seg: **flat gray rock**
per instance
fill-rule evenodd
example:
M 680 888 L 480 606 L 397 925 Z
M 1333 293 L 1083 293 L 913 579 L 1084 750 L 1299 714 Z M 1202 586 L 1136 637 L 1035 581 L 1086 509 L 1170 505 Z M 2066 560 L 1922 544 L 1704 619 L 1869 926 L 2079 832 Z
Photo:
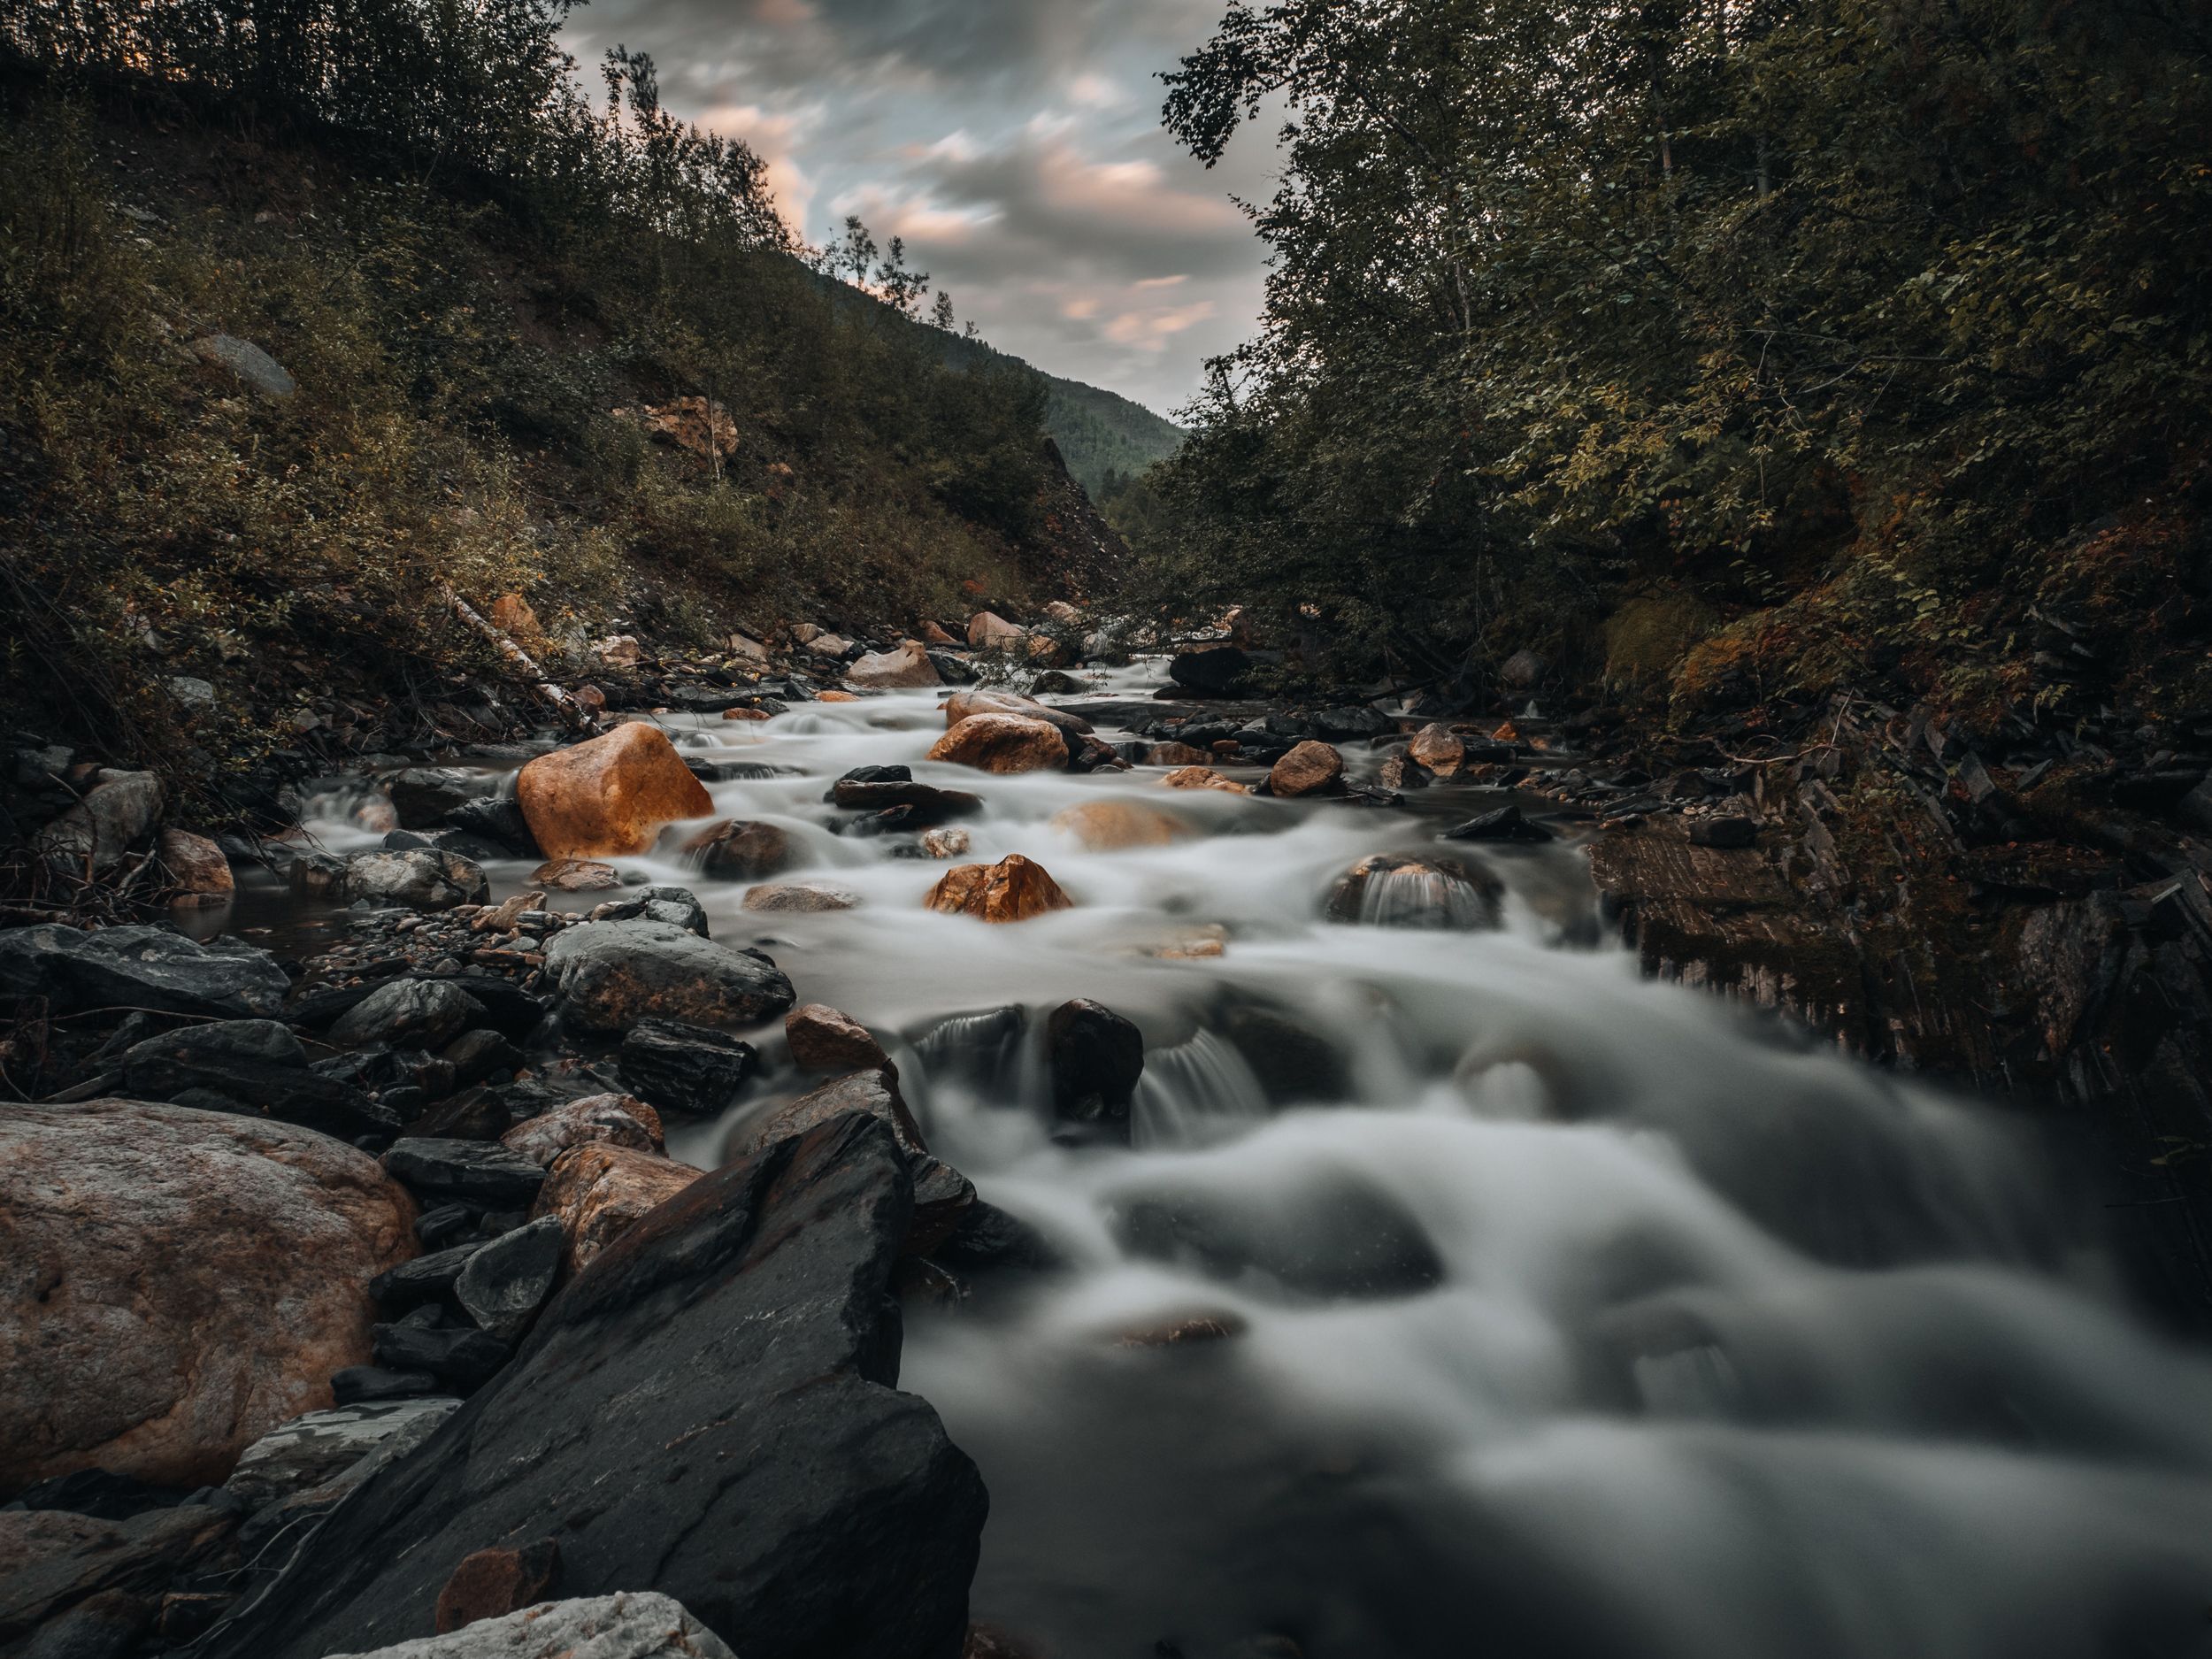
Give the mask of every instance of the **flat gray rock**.
M 429 1396 L 395 1401 L 363 1402 L 307 1413 L 269 1432 L 246 1449 L 225 1486 L 254 1509 L 318 1486 L 342 1474 L 399 1437 L 418 1445 L 462 1402 L 449 1396 Z
M 331 1655 L 331 1659 L 736 1659 L 730 1647 L 671 1597 L 645 1591 L 543 1603 L 500 1618 L 479 1621 L 450 1634 L 424 1638 L 362 1654 Z
M 203 944 L 156 926 L 114 926 L 92 933 L 58 923 L 0 932 L 0 994 L 46 996 L 53 1012 L 112 1007 L 132 1007 L 221 1018 L 264 1018 L 280 1014 L 290 982 L 270 953 L 227 938 Z

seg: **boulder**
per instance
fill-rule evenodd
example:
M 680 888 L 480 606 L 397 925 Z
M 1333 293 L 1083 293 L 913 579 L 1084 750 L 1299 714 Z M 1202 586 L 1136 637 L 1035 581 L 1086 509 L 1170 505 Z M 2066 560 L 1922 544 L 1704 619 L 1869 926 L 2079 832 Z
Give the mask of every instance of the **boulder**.
M 1127 1141 L 1134 1093 L 1144 1067 L 1145 1051 L 1141 1031 L 1132 1022 L 1088 999 L 1075 999 L 1056 1007 L 1047 1022 L 1047 1049 L 1056 1118 L 1064 1123 L 1100 1129 L 1119 1141 Z
M 509 1345 L 472 1325 L 417 1323 L 411 1318 L 391 1324 L 380 1324 L 373 1328 L 373 1350 L 378 1365 L 397 1373 L 422 1372 L 453 1389 L 469 1392 L 495 1374 L 512 1357 Z M 438 1310 L 425 1309 L 420 1312 L 431 1315 Z
M 463 1310 L 482 1331 L 511 1345 L 520 1339 L 551 1294 L 565 1252 L 565 1234 L 560 1220 L 546 1216 L 507 1233 L 475 1251 L 455 1283 L 455 1296 Z
M 713 1028 L 672 1020 L 649 1018 L 638 1022 L 623 1035 L 618 1063 L 623 1084 L 658 1109 L 697 1116 L 714 1114 L 728 1105 L 757 1066 L 757 1056 L 752 1046 Z
M 425 1203 L 460 1202 L 495 1210 L 526 1209 L 535 1201 L 548 1176 L 545 1168 L 534 1160 L 505 1147 L 472 1141 L 411 1135 L 396 1140 L 382 1158 L 387 1171 Z
M 331 1404 L 330 1373 L 370 1356 L 369 1279 L 414 1254 L 414 1206 L 370 1157 L 329 1137 L 266 1120 L 132 1101 L 102 1100 L 69 1107 L 13 1106 L 0 1119 L 0 1268 L 10 1283 L 0 1301 L 0 1491 L 91 1465 L 181 1487 L 221 1481 L 252 1440 L 305 1410 Z
M 441 1635 L 448 1635 L 485 1621 L 509 1617 L 548 1601 L 559 1578 L 558 1540 L 549 1537 L 515 1548 L 503 1547 L 480 1550 L 464 1558 L 441 1590 L 435 1610 L 436 1629 Z
M 1740 815 L 1711 815 L 1692 818 L 1687 821 L 1688 840 L 1693 846 L 1733 850 L 1753 848 L 1757 844 L 1757 826 L 1752 819 Z
M 368 1288 L 380 1308 L 388 1315 L 449 1298 L 462 1271 L 485 1241 L 473 1239 L 415 1257 L 376 1277 Z M 466 1206 L 460 1206 L 467 1226 L 473 1229 L 477 1213 Z M 426 1216 L 417 1225 L 418 1237 L 422 1237 Z
M 1254 1072 L 1272 1103 L 1285 1105 L 1310 1102 L 1333 1102 L 1344 1099 L 1350 1084 L 1347 1061 L 1314 1024 L 1272 1008 L 1241 1002 L 1223 1011 L 1217 1027 Z
M 428 848 L 401 851 L 379 850 L 349 855 L 346 859 L 342 896 L 380 906 L 401 906 L 428 911 L 442 911 L 465 903 L 480 904 L 489 899 L 489 883 L 481 867 L 468 858 L 443 849 Z
M 1133 802 L 1102 799 L 1067 808 L 1051 818 L 1049 827 L 1073 839 L 1087 851 L 1100 852 L 1167 845 L 1189 836 L 1190 831 L 1179 820 L 1166 813 Z
M 793 1010 L 785 1018 L 785 1029 L 792 1062 L 803 1071 L 846 1072 L 888 1067 L 891 1063 L 879 1043 L 864 1026 L 839 1010 L 821 1004 L 810 1004 Z
M 968 644 L 972 649 L 1011 651 L 1023 649 L 1030 637 L 1028 630 L 990 611 L 979 611 L 971 618 L 967 631 Z
M 384 780 L 384 788 L 396 815 L 399 828 L 412 830 L 430 828 L 445 822 L 451 814 L 481 795 L 485 784 L 481 775 L 458 767 L 409 767 Z
M 378 987 L 334 1022 L 328 1032 L 332 1041 L 344 1047 L 365 1047 L 373 1044 L 424 1048 L 437 1048 L 488 1018 L 485 1008 L 451 980 L 426 979 L 398 979 Z
M 748 890 L 741 902 L 742 908 L 749 912 L 769 914 L 834 911 L 855 909 L 862 902 L 857 894 L 825 885 L 783 884 L 757 886 Z
M 92 933 L 58 922 L 0 931 L 0 990 L 10 995 L 41 995 L 52 1013 L 70 1013 L 77 1009 L 149 1009 L 224 1020 L 247 1020 L 280 1012 L 291 983 L 271 955 L 228 937 L 200 944 L 161 927 L 104 927 Z
M 324 1485 L 388 1444 L 394 1437 L 412 1432 L 423 1438 L 461 1404 L 457 1397 L 433 1396 L 395 1401 L 365 1402 L 308 1412 L 267 1432 L 244 1451 L 224 1488 L 253 1510 Z
M 970 916 L 994 924 L 1021 922 L 1050 911 L 1073 908 L 1073 902 L 1046 870 L 1020 855 L 1011 855 L 995 865 L 971 864 L 955 867 L 938 881 L 925 899 L 927 908 L 942 913 Z
M 1047 721 L 1071 738 L 1092 733 L 1092 723 L 1082 717 L 1018 695 L 1001 691 L 978 690 L 955 692 L 941 707 L 948 730 L 973 716 L 988 713 L 1009 714 Z
M 1294 798 L 1336 793 L 1342 789 L 1343 761 L 1337 749 L 1315 739 L 1299 742 L 1272 765 L 1269 777 L 1270 790 L 1278 797 Z
M 452 1631 L 363 1652 L 332 1655 L 332 1659 L 737 1659 L 729 1647 L 670 1596 L 649 1592 L 628 1592 L 590 1598 L 542 1601 L 503 1616 L 466 1624 Z
M 516 798 L 537 846 L 549 857 L 592 858 L 634 856 L 649 850 L 662 829 L 673 821 L 707 817 L 713 810 L 712 801 L 665 734 L 649 724 L 632 720 L 601 737 L 538 757 L 523 767 L 517 780 Z
M 621 887 L 621 874 L 613 864 L 594 860 L 557 859 L 541 864 L 529 878 L 534 887 L 548 891 L 572 892 L 607 891 Z
M 1182 789 L 1209 789 L 1241 795 L 1250 794 L 1248 787 L 1225 778 L 1210 767 L 1191 764 L 1171 772 L 1159 780 L 1164 787 Z
M 866 654 L 851 663 L 845 671 L 846 680 L 852 685 L 866 688 L 917 688 L 938 686 L 943 682 L 922 642 L 907 639 L 893 650 Z
M 739 1157 L 792 1135 L 798 1134 L 849 1112 L 864 1112 L 881 1120 L 892 1131 L 902 1150 L 909 1155 L 926 1155 L 928 1150 L 924 1135 L 883 1068 L 872 1067 L 842 1076 L 737 1127 L 725 1147 L 725 1156 Z
M 717 879 L 754 881 L 782 872 L 796 860 L 788 833 L 773 825 L 741 820 L 724 820 L 681 841 L 681 856 L 699 864 L 705 875 Z
M 964 828 L 947 827 L 926 831 L 920 838 L 918 845 L 923 855 L 931 859 L 946 860 L 964 856 L 971 850 L 972 841 L 969 833 Z
M 1494 927 L 1500 923 L 1502 885 L 1486 872 L 1453 858 L 1420 859 L 1407 856 L 1379 854 L 1363 858 L 1338 880 L 1325 902 L 1325 912 L 1331 921 L 1402 928 L 1471 930 Z
M 96 786 L 31 838 L 34 849 L 54 868 L 80 876 L 101 875 L 116 868 L 131 850 L 150 837 L 163 806 L 164 790 L 157 778 L 150 772 L 104 772 Z
M 201 360 L 225 371 L 260 397 L 274 402 L 287 401 L 297 392 L 296 379 L 263 349 L 250 342 L 221 332 L 194 340 L 189 348 Z
M 1534 652 L 1525 649 L 1515 653 L 1502 665 L 1499 674 L 1501 683 L 1508 688 L 1525 691 L 1535 688 L 1546 677 L 1548 666 L 1544 659 Z
M 1236 690 L 1253 665 L 1251 657 L 1236 644 L 1225 643 L 1196 647 L 1179 651 L 1170 660 L 1169 675 L 1175 684 L 1202 696 L 1225 696 Z
M 1168 741 L 1146 746 L 1142 763 L 1147 765 L 1174 768 L 1206 766 L 1213 758 L 1210 753 L 1184 742 Z
M 577 1144 L 606 1143 L 657 1154 L 665 1152 L 664 1125 L 650 1106 L 627 1094 L 604 1094 L 580 1098 L 516 1125 L 502 1137 L 500 1145 L 548 1169 L 562 1153 Z
M 690 889 L 673 886 L 652 886 L 635 890 L 630 898 L 606 902 L 592 912 L 592 920 L 649 920 L 680 927 L 704 940 L 711 935 L 705 910 Z
M 1068 741 L 1057 727 L 1048 722 L 1017 715 L 987 713 L 972 716 L 949 730 L 929 750 L 927 759 L 964 765 L 999 775 L 1065 768 L 1070 754 Z
M 227 859 L 219 844 L 211 839 L 175 827 L 161 831 L 157 844 L 161 864 L 168 877 L 173 902 L 211 905 L 227 902 L 234 896 L 235 881 Z
M 534 1218 L 552 1217 L 560 1222 L 565 1240 L 564 1261 L 567 1272 L 577 1273 L 653 1210 L 700 1179 L 699 1170 L 665 1156 L 632 1148 L 588 1142 L 569 1149 L 556 1159 L 534 1206 Z
M 565 930 L 547 946 L 545 968 L 562 994 L 564 1018 L 581 1031 L 619 1033 L 643 1018 L 672 1019 L 707 1025 L 749 1025 L 780 1016 L 796 1000 L 789 981 L 764 955 L 726 949 L 677 926 L 642 918 L 591 923 Z
M 1466 748 L 1463 740 L 1440 723 L 1432 723 L 1417 732 L 1408 742 L 1408 756 L 1421 766 L 1440 776 L 1451 777 L 1460 769 L 1466 758 Z

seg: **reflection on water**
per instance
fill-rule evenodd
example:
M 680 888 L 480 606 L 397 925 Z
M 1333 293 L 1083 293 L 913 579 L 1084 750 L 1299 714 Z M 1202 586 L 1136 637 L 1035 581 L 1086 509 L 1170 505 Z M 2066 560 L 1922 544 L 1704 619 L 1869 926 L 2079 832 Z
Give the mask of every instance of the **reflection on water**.
M 763 918 L 668 859 L 628 861 L 637 873 L 699 889 L 720 940 L 770 947 L 805 1000 L 835 1003 L 887 1036 L 933 1144 L 997 1204 L 1044 1229 L 1071 1264 L 1043 1281 L 988 1283 L 957 1310 L 910 1310 L 903 1384 L 930 1398 L 984 1471 L 994 1502 L 974 1610 L 1057 1659 L 1509 1655 L 1972 1659 L 2212 1653 L 2212 1370 L 2118 1310 L 2031 1146 L 1999 1118 L 1780 1038 L 1691 993 L 1640 982 L 1625 953 L 1596 947 L 1576 849 L 1467 850 L 1508 885 L 1502 930 L 1458 932 L 1328 924 L 1321 910 L 1335 878 L 1370 853 L 1431 851 L 1442 811 L 1485 803 L 1445 790 L 1412 814 L 1161 789 L 1156 774 L 987 778 L 922 759 L 942 723 L 929 695 L 904 693 L 741 726 L 685 724 L 705 757 L 789 771 L 714 785 L 718 810 L 784 827 L 813 875 L 862 895 L 856 910 Z M 833 833 L 824 788 L 849 767 L 890 763 L 987 797 L 971 856 L 1035 857 L 1077 901 L 1074 910 L 998 930 L 920 907 L 942 867 Z M 1128 1149 L 1056 1145 L 1047 1125 L 1042 1017 L 1073 995 L 1101 1001 L 1141 1026 L 1149 1049 Z M 1171 811 L 1190 833 L 1169 845 L 1093 854 L 1048 826 L 1068 804 L 1118 796 Z M 1383 886 L 1366 896 L 1390 921 L 1455 895 Z M 1151 1347 L 1123 1339 L 1197 1318 L 1214 1337 Z M 676 1148 L 710 1159 L 720 1125 L 703 1125 Z

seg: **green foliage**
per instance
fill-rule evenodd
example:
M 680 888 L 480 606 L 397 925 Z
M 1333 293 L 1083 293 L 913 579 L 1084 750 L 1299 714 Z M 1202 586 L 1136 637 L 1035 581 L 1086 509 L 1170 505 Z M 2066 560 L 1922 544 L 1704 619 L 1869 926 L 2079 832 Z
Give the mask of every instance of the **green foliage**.
M 1059 448 L 1071 475 L 1101 504 L 1111 474 L 1136 474 L 1176 450 L 1186 437 L 1182 429 L 1129 399 L 1105 389 L 1043 373 L 1015 357 L 998 351 L 975 337 L 944 335 L 938 341 L 946 360 L 958 367 L 1032 377 L 1044 388 L 1043 425 Z
M 2027 599 L 2030 577 L 2108 518 L 2130 527 L 2198 479 L 2212 404 L 2212 289 L 2200 280 L 2212 227 L 2212 172 L 2200 153 L 2212 111 L 2202 10 L 2180 0 L 1777 0 L 1556 6 L 1529 0 L 1290 0 L 1263 11 L 1233 5 L 1212 42 L 1170 78 L 1169 125 L 1208 162 L 1265 103 L 1291 109 L 1284 186 L 1255 218 L 1274 256 L 1263 334 L 1216 372 L 1194 410 L 1195 436 L 1155 481 L 1180 531 L 1161 555 L 1160 580 L 1200 599 L 1269 589 L 1339 615 L 1370 650 L 1453 658 L 1587 628 L 1617 595 L 1654 580 L 1686 582 L 1724 611 L 1894 588 L 1913 600 L 1860 607 L 1904 647 L 1956 660 L 1992 647 Z

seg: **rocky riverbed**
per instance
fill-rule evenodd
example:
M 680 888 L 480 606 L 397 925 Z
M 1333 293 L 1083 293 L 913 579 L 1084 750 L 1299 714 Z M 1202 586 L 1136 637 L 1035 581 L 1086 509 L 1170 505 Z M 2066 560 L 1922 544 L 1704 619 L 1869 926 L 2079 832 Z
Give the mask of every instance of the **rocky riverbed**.
M 1847 1057 L 1851 1051 L 2001 1083 L 2010 1013 L 1900 1012 L 1855 915 L 1795 862 L 1826 814 L 1849 768 L 1882 766 L 1889 724 L 1846 710 L 1817 753 L 1750 758 L 1522 703 L 1481 721 L 1371 697 L 1289 709 L 1236 698 L 1251 657 L 1229 639 L 1121 667 L 1065 668 L 1102 642 L 977 618 L 968 642 L 795 641 L 791 657 L 610 666 L 572 729 L 408 755 L 332 756 L 282 787 L 301 826 L 188 861 L 140 777 L 33 748 L 86 876 L 187 901 L 168 926 L 28 917 L 0 938 L 14 1104 L 0 1111 L 10 1297 L 0 1334 L 0 1643 L 46 1653 L 427 1654 L 718 1652 L 760 1655 L 1457 1654 L 1475 1605 L 1508 1652 L 1895 1651 L 1846 1614 L 1887 1600 L 1916 1632 L 1940 1600 L 1987 1610 L 1932 1654 L 2069 1653 L 2194 1629 L 2212 1486 L 2194 1412 L 2212 1379 L 2128 1314 L 2108 1216 L 2052 1175 L 2047 1138 Z M 2090 874 L 2081 892 L 1992 901 L 1986 976 L 2040 975 L 2006 1008 L 2047 1030 L 2030 1093 L 2112 1020 L 2129 949 L 2194 968 L 2185 905 Z M 2147 1080 L 2125 1058 L 2062 1098 L 2082 1113 Z M 1905 779 L 1972 770 L 1924 736 L 1893 763 Z M 1707 1514 L 1687 1554 L 1664 1542 L 1685 1505 Z M 1027 660 L 1013 680 L 949 687 L 1005 658 Z M 2102 917 L 2093 972 L 2064 955 Z M 1970 1065 L 1929 1043 L 1970 1029 Z

